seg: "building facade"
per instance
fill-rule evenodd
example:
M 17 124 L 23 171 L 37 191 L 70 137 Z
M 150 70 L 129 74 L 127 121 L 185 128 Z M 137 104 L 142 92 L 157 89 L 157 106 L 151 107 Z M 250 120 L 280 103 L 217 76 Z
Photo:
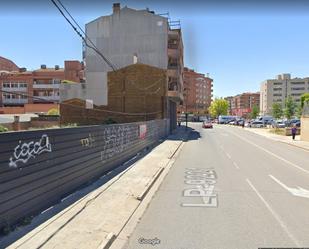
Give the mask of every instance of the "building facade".
M 76 82 L 80 82 L 84 79 L 83 72 L 83 65 L 78 61 L 65 61 L 65 68 L 61 68 L 57 65 L 53 68 L 47 68 L 46 65 L 41 65 L 41 68 L 33 71 L 28 71 L 24 68 L 19 69 L 19 71 L 2 71 L 0 75 L 0 88 L 1 92 L 0 97 L 0 104 L 2 107 L 9 106 L 23 106 L 24 104 L 47 103 L 59 103 L 59 91 L 61 80 L 68 80 Z
M 278 103 L 282 105 L 284 109 L 285 101 L 289 95 L 292 97 L 295 103 L 300 104 L 300 99 L 301 95 L 309 91 L 309 77 L 305 78 L 291 78 L 291 74 L 279 74 L 276 79 L 268 79 L 261 83 L 260 96 L 260 110 L 262 115 L 272 115 L 272 106 L 274 103 Z
M 113 64 L 116 69 L 120 69 L 133 64 L 139 63 L 167 70 L 166 87 L 167 91 L 166 100 L 167 110 L 166 117 L 176 116 L 176 109 L 177 103 L 183 99 L 183 47 L 182 36 L 180 26 L 171 25 L 168 18 L 161 15 L 158 15 L 148 9 L 141 10 L 137 10 L 126 7 L 122 8 L 118 3 L 113 5 L 113 14 L 100 17 L 86 24 L 86 34 L 105 57 Z M 94 104 L 99 105 L 108 105 L 108 100 L 107 73 L 113 70 L 95 51 L 88 46 L 84 46 L 83 55 L 86 67 L 86 78 L 87 98 L 93 100 Z
M 10 60 L 0 56 L 0 72 L 5 71 L 10 71 L 8 72 L 15 71 L 19 71 L 19 67 L 13 62 Z
M 213 88 L 213 80 L 201 73 L 198 73 L 193 70 L 188 68 L 184 68 L 184 99 L 182 105 L 179 106 L 178 111 L 180 113 L 187 112 L 194 113 L 199 114 L 197 113 L 203 114 L 207 113 L 208 109 L 211 105 Z
M 256 93 L 245 93 L 239 94 L 235 96 L 232 96 L 225 98 L 228 101 L 229 107 L 228 111 L 230 115 L 247 118 L 250 116 L 248 116 L 252 111 L 253 106 L 257 106 L 259 109 L 260 103 L 260 93 L 258 92 Z

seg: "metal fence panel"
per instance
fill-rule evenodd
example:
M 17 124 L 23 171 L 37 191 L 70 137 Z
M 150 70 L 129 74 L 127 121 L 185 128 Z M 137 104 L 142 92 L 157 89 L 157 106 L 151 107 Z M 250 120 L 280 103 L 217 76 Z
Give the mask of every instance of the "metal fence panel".
M 139 151 L 152 144 L 168 134 L 169 120 L 155 120 L 144 122 L 98 126 L 41 130 L 20 132 L 4 133 L 0 134 L 0 227 L 13 224 L 22 218 L 34 214 L 47 208 L 80 186 L 116 167 L 133 156 Z

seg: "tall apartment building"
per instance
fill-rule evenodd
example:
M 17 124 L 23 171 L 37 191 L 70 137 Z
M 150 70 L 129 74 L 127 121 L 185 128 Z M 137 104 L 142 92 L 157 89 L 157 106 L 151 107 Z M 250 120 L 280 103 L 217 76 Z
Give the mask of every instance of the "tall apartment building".
M 141 10 L 137 10 L 126 7 L 121 8 L 119 3 L 113 4 L 113 14 L 100 17 L 86 24 L 86 33 L 98 49 L 101 52 L 119 69 L 137 63 L 144 64 L 166 70 L 168 76 L 166 81 L 167 97 L 166 101 L 167 105 L 167 112 L 176 114 L 176 104 L 182 100 L 183 82 L 182 76 L 183 72 L 183 46 L 180 25 L 176 26 L 174 22 L 170 23 L 168 18 L 161 15 L 156 14 L 148 9 Z M 95 105 L 108 105 L 107 73 L 113 70 L 100 57 L 97 53 L 87 46 L 84 46 L 83 56 L 85 61 L 86 71 L 86 80 L 87 98 L 93 100 Z
M 235 96 L 232 96 L 225 98 L 228 101 L 229 105 L 229 114 L 231 115 L 243 117 L 248 117 L 248 114 L 251 113 L 253 106 L 255 106 L 259 107 L 260 105 L 260 93 L 258 92 L 256 93 L 245 93 L 239 94 Z
M 201 73 L 198 73 L 191 69 L 184 67 L 184 100 L 181 106 L 179 106 L 178 111 L 179 112 L 205 113 L 208 109 L 210 105 L 212 100 L 213 84 L 213 80 Z
M 1 92 L 0 97 L 0 106 L 23 106 L 24 104 L 43 103 L 59 103 L 59 91 L 61 80 L 68 80 L 76 82 L 81 82 L 83 79 L 83 65 L 78 61 L 65 61 L 65 68 L 61 68 L 57 65 L 53 68 L 47 68 L 46 65 L 41 65 L 41 68 L 33 71 L 28 71 L 24 68 L 21 68 L 17 71 L 2 71 L 0 74 L 0 88 Z
M 267 114 L 272 115 L 272 107 L 273 103 L 280 103 L 284 108 L 285 101 L 288 96 L 291 96 L 296 103 L 300 103 L 300 99 L 301 95 L 309 91 L 309 77 L 305 78 L 294 78 L 292 79 L 290 74 L 279 74 L 276 79 L 268 79 L 261 83 L 260 96 L 260 110 L 263 115 Z

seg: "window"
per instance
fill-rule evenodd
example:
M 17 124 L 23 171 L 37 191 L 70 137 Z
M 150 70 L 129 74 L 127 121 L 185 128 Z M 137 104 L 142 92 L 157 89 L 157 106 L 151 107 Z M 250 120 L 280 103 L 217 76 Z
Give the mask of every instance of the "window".
M 292 93 L 291 96 L 301 96 L 303 94 L 301 93 Z
M 275 88 L 272 90 L 277 91 L 281 91 L 283 89 L 281 88 Z
M 292 87 L 291 90 L 305 90 L 305 87 Z
M 274 82 L 274 85 L 282 85 L 282 82 Z
M 10 88 L 10 83 L 6 83 L 8 82 L 4 83 L 1 85 L 5 88 Z
M 6 99 L 11 99 L 11 95 L 9 94 L 3 94 L 3 98 Z
M 305 84 L 305 82 L 291 82 L 292 85 L 301 85 Z
M 19 83 L 19 87 L 22 88 L 27 88 L 27 83 Z
M 273 96 L 282 96 L 282 94 L 273 94 Z

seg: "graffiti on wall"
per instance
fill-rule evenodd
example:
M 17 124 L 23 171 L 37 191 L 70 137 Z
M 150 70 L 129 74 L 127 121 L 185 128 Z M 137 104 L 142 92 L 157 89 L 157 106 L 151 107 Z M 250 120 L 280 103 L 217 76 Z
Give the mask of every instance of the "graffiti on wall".
M 90 133 L 89 136 L 86 138 L 80 140 L 82 146 L 85 147 L 93 147 L 95 142 L 95 139 L 94 138 Z
M 134 141 L 138 135 L 138 130 L 133 126 L 112 126 L 114 127 L 109 127 L 104 130 L 104 135 L 103 133 L 104 138 L 103 151 L 101 151 L 101 160 L 103 163 L 107 161 L 109 159 L 118 154 L 119 154 L 129 148 L 130 144 L 130 142 Z
M 46 134 L 43 134 L 40 140 L 36 142 L 32 141 L 27 143 L 22 143 L 20 140 L 19 143 L 15 148 L 14 151 L 13 156 L 10 157 L 9 167 L 16 168 L 18 167 L 18 162 L 20 162 L 24 164 L 28 162 L 30 158 L 35 158 L 39 155 L 45 152 L 52 152 L 52 148 L 50 143 L 49 138 Z
M 147 131 L 147 125 L 145 124 L 141 124 L 143 125 L 139 125 L 139 138 L 141 139 L 145 139 Z

